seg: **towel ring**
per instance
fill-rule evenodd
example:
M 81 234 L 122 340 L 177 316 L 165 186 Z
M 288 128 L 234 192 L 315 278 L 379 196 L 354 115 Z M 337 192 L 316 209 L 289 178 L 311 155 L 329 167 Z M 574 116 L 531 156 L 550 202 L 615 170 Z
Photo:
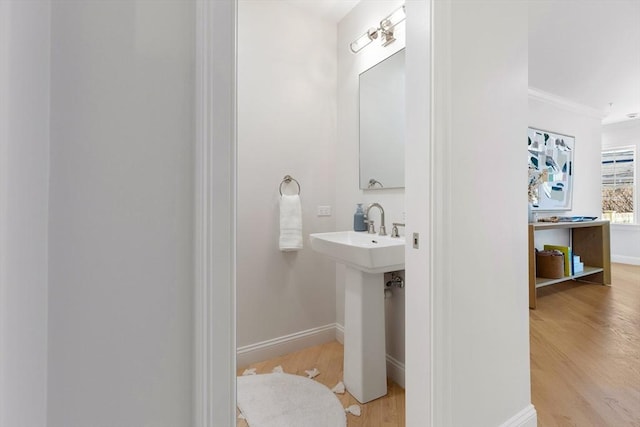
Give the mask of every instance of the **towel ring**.
M 298 181 L 294 178 L 289 175 L 285 175 L 285 176 L 280 184 L 279 189 L 280 195 L 283 196 L 282 189 L 283 184 L 290 184 L 292 180 L 293 181 L 294 181 L 298 187 L 298 193 L 297 193 L 299 196 L 301 189 L 301 187 Z

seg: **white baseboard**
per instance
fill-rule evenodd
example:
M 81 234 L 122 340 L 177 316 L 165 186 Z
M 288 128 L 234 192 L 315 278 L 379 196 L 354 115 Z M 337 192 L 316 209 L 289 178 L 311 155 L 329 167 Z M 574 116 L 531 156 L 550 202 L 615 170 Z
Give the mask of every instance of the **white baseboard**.
M 344 328 L 341 324 L 337 323 L 335 325 L 336 329 L 335 334 L 335 339 L 340 343 L 343 345 L 344 345 Z
M 387 376 L 404 389 L 405 387 L 405 367 L 404 363 L 398 360 L 387 354 L 386 356 Z
M 330 342 L 336 339 L 336 323 L 306 330 L 269 340 L 237 348 L 237 358 L 236 363 L 238 369 L 245 367 L 253 363 L 264 361 L 283 355 L 298 351 L 309 347 Z
M 405 367 L 404 363 L 387 354 L 386 356 L 386 360 L 387 376 L 403 388 L 405 388 Z M 344 345 L 344 327 L 336 322 L 335 338 L 337 341 Z
M 620 255 L 616 255 L 612 254 L 611 257 L 611 262 L 616 263 L 628 264 L 633 265 L 640 265 L 640 258 Z
M 271 359 L 276 357 L 294 352 L 313 346 L 322 344 L 336 340 L 344 345 L 344 327 L 336 323 L 295 333 L 269 340 L 237 348 L 237 369 L 241 369 L 255 363 Z M 403 388 L 405 388 L 405 367 L 404 363 L 387 354 L 386 356 L 387 376 Z
M 537 427 L 537 413 L 533 405 L 529 403 L 529 405 L 505 422 L 499 427 Z

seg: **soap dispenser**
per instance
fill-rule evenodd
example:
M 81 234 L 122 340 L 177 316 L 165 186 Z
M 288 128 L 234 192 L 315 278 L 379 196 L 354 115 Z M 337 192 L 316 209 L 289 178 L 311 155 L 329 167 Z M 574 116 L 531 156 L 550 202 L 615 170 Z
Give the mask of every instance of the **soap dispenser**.
M 363 210 L 362 203 L 358 203 L 357 206 L 356 211 L 354 215 L 354 231 L 366 231 L 367 229 L 367 225 L 365 222 L 365 215 Z

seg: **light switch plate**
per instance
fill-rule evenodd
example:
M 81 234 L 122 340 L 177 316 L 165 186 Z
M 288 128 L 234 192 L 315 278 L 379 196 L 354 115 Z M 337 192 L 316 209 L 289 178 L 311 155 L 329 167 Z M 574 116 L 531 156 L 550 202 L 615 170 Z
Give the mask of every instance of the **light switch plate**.
M 317 206 L 317 216 L 331 216 L 331 206 L 323 205 L 325 206 Z

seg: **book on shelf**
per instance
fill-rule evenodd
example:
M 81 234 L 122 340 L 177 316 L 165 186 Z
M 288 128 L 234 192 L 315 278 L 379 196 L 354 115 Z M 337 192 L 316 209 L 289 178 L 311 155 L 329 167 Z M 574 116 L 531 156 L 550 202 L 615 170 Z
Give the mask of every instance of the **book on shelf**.
M 549 222 L 553 223 L 564 222 L 582 222 L 595 221 L 599 217 L 579 216 L 552 216 L 550 217 L 538 218 L 537 222 Z
M 584 264 L 585 263 L 581 262 L 580 256 L 576 255 L 573 255 L 573 269 L 572 267 L 573 274 L 576 274 L 584 271 Z
M 565 216 L 561 217 L 558 217 L 559 222 L 580 222 L 593 221 L 597 219 L 599 217 L 581 216 Z
M 573 260 L 571 248 L 568 246 L 553 245 L 549 245 L 545 244 L 544 246 L 544 250 L 555 250 L 559 251 L 563 253 L 564 259 L 564 274 L 567 278 L 573 274 Z

